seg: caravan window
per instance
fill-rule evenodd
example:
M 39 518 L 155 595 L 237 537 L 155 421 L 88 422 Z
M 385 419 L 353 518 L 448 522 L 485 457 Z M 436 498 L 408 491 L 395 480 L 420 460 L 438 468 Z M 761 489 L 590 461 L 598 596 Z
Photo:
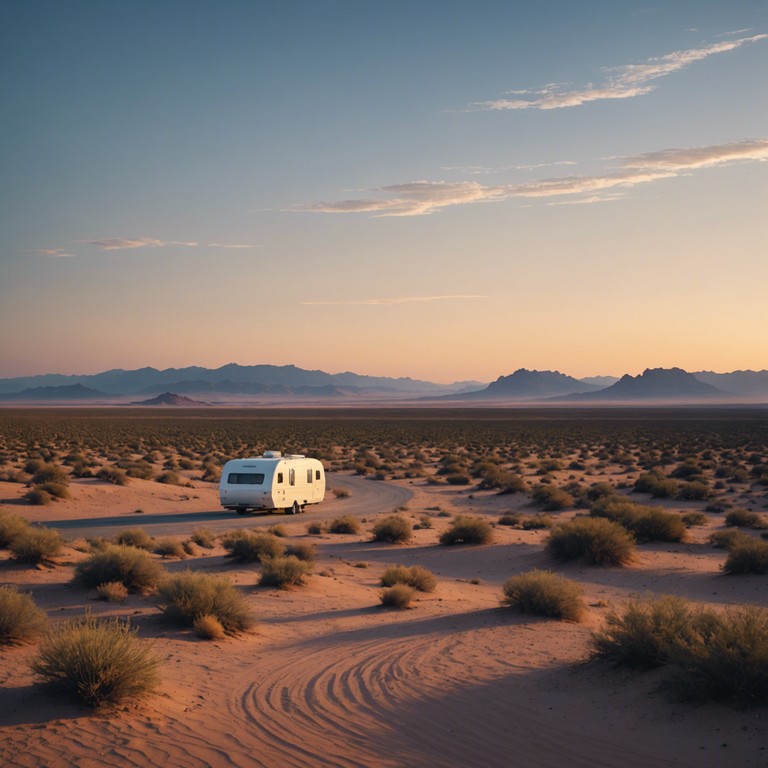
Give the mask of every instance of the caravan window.
M 307 483 L 311 484 L 313 481 L 312 473 L 312 469 L 307 469 Z
M 296 485 L 295 484 L 295 471 L 293 468 L 289 469 L 289 484 L 292 486 Z
M 320 480 L 321 479 L 321 475 L 320 470 L 315 470 L 315 478 L 316 480 Z
M 227 480 L 228 484 L 235 485 L 261 485 L 264 481 L 264 473 L 229 473 Z
M 278 484 L 282 484 L 283 482 L 283 474 L 284 473 L 281 472 L 277 473 L 277 482 Z

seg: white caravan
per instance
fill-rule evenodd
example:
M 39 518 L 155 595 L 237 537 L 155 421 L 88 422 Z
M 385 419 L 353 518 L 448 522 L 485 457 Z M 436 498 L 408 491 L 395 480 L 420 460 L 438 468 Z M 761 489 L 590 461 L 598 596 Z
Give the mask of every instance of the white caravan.
M 232 460 L 226 463 L 222 470 L 219 489 L 222 507 L 244 514 L 249 510 L 282 510 L 296 514 L 304 511 L 304 505 L 321 502 L 324 498 L 326 485 L 324 468 L 319 460 L 299 455 L 283 455 L 278 451 L 265 451 L 261 457 Z

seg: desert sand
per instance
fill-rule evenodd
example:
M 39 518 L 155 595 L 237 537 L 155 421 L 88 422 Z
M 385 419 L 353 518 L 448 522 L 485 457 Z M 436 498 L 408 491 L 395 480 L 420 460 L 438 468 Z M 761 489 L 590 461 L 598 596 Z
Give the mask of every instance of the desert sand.
M 350 489 L 349 499 L 332 497 L 300 517 L 277 515 L 240 517 L 219 510 L 216 485 L 193 480 L 189 489 L 137 480 L 122 488 L 90 478 L 71 482 L 72 498 L 41 508 L 22 502 L 23 485 L 0 482 L 1 509 L 54 525 L 70 520 L 112 518 L 112 532 L 138 525 L 165 536 L 175 526 L 180 536 L 200 524 L 217 530 L 282 524 L 291 538 L 315 542 L 319 558 L 306 586 L 285 590 L 257 586 L 258 568 L 227 561 L 220 546 L 186 559 L 163 561 L 169 570 L 192 568 L 225 573 L 246 592 L 259 620 L 253 632 L 208 642 L 161 621 L 154 597 L 133 595 L 123 604 L 98 602 L 93 592 L 69 586 L 74 563 L 84 556 L 80 528 L 61 529 L 69 541 L 65 554 L 46 566 L 21 565 L 0 553 L 0 583 L 25 587 L 54 620 L 84 614 L 128 617 L 163 659 L 161 686 L 157 694 L 107 710 L 89 710 L 40 685 L 28 668 L 35 645 L 0 649 L 0 766 L 297 766 L 392 767 L 417 766 L 673 766 L 696 768 L 768 765 L 765 708 L 740 712 L 722 705 L 676 704 L 657 691 L 657 673 L 634 673 L 587 661 L 591 631 L 601 625 L 608 610 L 633 594 L 672 593 L 705 604 L 768 604 L 762 576 L 722 576 L 723 552 L 704 544 L 716 521 L 691 531 L 686 544 L 643 544 L 635 561 L 623 569 L 552 563 L 541 548 L 547 532 L 496 526 L 493 545 L 444 547 L 436 543 L 451 514 L 470 512 L 495 521 L 503 510 L 527 509 L 528 497 L 426 484 L 423 479 L 380 482 L 343 473 L 329 475 L 330 485 Z M 511 575 L 534 567 L 551 568 L 582 584 L 589 612 L 579 624 L 518 615 L 500 606 L 501 584 Z M 379 605 L 379 578 L 386 564 L 424 565 L 440 580 L 434 594 L 421 594 L 409 611 L 385 610 Z M 400 546 L 370 542 L 370 527 L 376 516 L 391 511 L 395 499 L 415 521 L 428 514 L 434 527 L 417 530 L 411 543 Z M 306 521 L 328 519 L 348 513 L 366 520 L 360 535 L 306 534 Z M 701 508 L 689 502 L 665 502 L 674 509 Z

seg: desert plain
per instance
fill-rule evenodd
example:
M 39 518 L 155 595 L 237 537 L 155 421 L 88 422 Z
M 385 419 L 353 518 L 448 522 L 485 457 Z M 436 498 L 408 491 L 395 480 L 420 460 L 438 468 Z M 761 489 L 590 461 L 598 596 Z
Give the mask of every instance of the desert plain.
M 693 767 L 768 766 L 767 708 L 716 700 L 680 701 L 662 687 L 664 670 L 637 671 L 592 658 L 592 636 L 605 626 L 607 616 L 634 598 L 669 594 L 717 612 L 748 604 L 768 609 L 765 575 L 724 573 L 727 551 L 712 544 L 712 535 L 735 529 L 725 519 L 738 509 L 768 517 L 768 410 L 740 408 L 611 409 L 222 411 L 218 410 L 38 409 L 0 411 L 0 511 L 59 530 L 66 542 L 60 553 L 37 564 L 19 562 L 9 550 L 0 550 L 0 583 L 28 591 L 53 623 L 84 615 L 125 618 L 160 659 L 161 683 L 151 695 L 92 709 L 45 685 L 29 668 L 41 641 L 0 646 L 0 766 L 328 766 L 359 767 L 558 766 Z M 76 566 L 103 540 L 140 527 L 151 537 L 186 542 L 201 527 L 217 537 L 210 548 L 188 544 L 183 557 L 153 555 L 170 574 L 188 569 L 226 575 L 248 601 L 256 620 L 253 629 L 209 641 L 164 619 L 153 591 L 131 594 L 122 603 L 99 600 L 94 590 L 71 585 Z M 609 491 L 687 519 L 682 540 L 638 542 L 630 560 L 622 566 L 555 560 L 545 546 L 553 528 L 590 512 L 589 490 Z M 228 457 L 258 455 L 267 448 L 318 456 L 326 466 L 329 490 L 325 501 L 299 515 L 237 515 L 219 506 L 217 471 Z M 221 535 L 236 529 L 275 529 L 281 540 L 313 544 L 316 558 L 304 583 L 284 589 L 259 585 L 259 563 L 239 563 L 228 557 Z M 509 577 L 533 569 L 551 570 L 578 584 L 586 607 L 578 622 L 519 613 L 501 604 L 502 586 Z M 428 568 L 438 580 L 433 592 L 418 592 L 405 611 L 381 606 L 381 573 L 393 564 Z M 67 497 L 34 505 L 27 499 L 35 462 L 58 465 L 67 476 Z M 483 519 L 493 527 L 490 544 L 440 544 L 457 514 Z M 415 528 L 404 545 L 371 540 L 376 523 L 395 513 Z M 649 472 L 668 484 L 656 498 L 635 486 Z M 358 519 L 358 533 L 332 533 L 328 524 L 346 515 Z M 759 524 L 740 535 L 761 538 Z M 542 485 L 562 493 L 536 494 Z

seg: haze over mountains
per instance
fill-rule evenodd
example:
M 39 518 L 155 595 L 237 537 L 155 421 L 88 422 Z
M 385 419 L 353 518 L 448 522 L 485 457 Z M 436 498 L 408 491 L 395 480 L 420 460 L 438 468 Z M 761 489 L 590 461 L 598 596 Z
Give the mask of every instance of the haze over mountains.
M 703 402 L 768 402 L 768 370 L 725 373 L 704 372 L 690 373 L 678 368 L 645 370 L 640 376 L 625 375 L 620 378 L 599 376 L 577 379 L 558 371 L 538 371 L 521 368 L 486 385 L 473 380 L 446 385 L 408 378 L 373 377 L 350 372 L 335 374 L 289 366 L 227 364 L 215 370 L 196 366 L 178 369 L 144 368 L 130 371 L 117 369 L 91 375 L 71 376 L 56 374 L 0 379 L 0 401 L 39 403 L 136 403 L 136 396 L 164 397 L 167 405 L 191 405 L 196 397 L 212 404 L 327 401 L 342 403 L 410 400 L 433 404 L 536 403 Z

